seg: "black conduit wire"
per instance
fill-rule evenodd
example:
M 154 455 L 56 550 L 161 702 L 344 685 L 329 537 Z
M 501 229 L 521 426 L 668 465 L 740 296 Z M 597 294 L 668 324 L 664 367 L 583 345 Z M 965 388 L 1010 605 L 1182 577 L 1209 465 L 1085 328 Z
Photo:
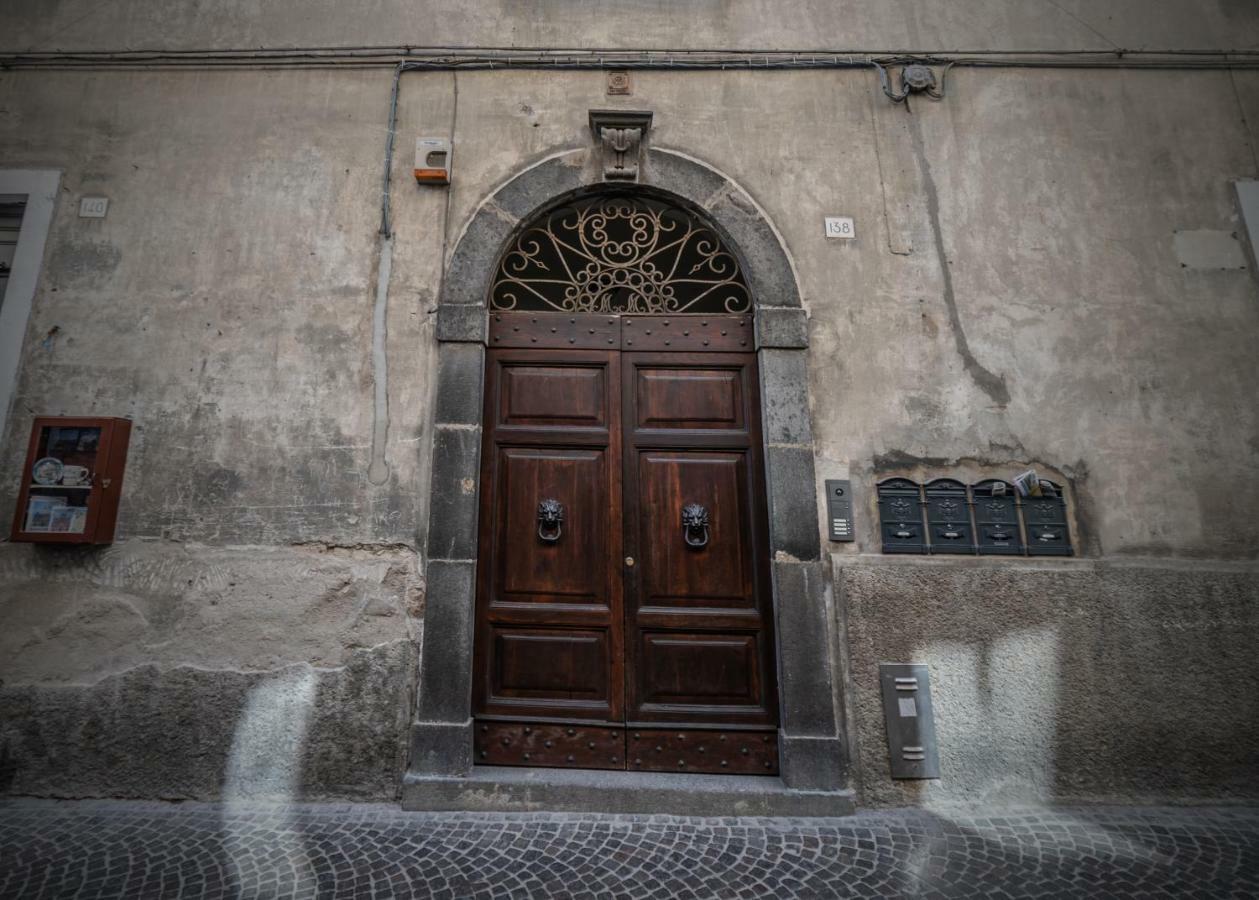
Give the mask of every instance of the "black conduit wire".
M 656 48 L 589 48 L 533 46 L 405 45 L 342 46 L 173 49 L 145 48 L 122 50 L 0 50 L 0 56 L 56 57 L 70 55 L 99 58 L 139 57 L 160 55 L 177 56 L 243 56 L 358 55 L 372 57 L 422 57 L 443 54 L 449 56 L 496 56 L 501 58 L 546 55 L 578 55 L 599 59 L 651 55 L 659 57 L 718 56 L 759 59 L 786 56 L 908 57 L 919 58 L 951 56 L 1092 56 L 1191 55 L 1195 56 L 1230 55 L 1259 55 L 1259 47 L 1226 49 L 1204 48 L 1037 50 L 966 49 L 940 50 L 869 50 L 825 48 L 802 49 Z
M 441 70 L 462 69 L 641 69 L 664 70 L 709 69 L 853 69 L 911 61 L 921 64 L 1013 68 L 1140 69 L 1196 70 L 1201 69 L 1259 69 L 1259 50 L 1063 51 L 986 51 L 922 52 L 814 51 L 607 50 L 472 48 L 461 49 L 396 47 L 392 48 L 308 48 L 243 50 L 143 51 L 0 51 L 0 69 L 266 68 L 333 68 L 396 67 L 403 63 L 407 69 Z
M 401 75 L 405 69 L 406 64 L 400 61 L 395 68 L 392 83 L 386 133 L 386 144 L 382 182 L 380 236 L 387 239 L 392 237 L 391 226 L 390 193 L 391 169 L 396 135 L 397 109 Z
M 1056 51 L 874 52 L 863 51 L 591 50 L 520 48 L 327 47 L 274 49 L 83 51 L 0 51 L 0 70 L 37 70 L 266 69 L 270 68 L 318 70 L 393 67 L 384 160 L 379 233 L 385 239 L 392 237 L 390 179 L 396 134 L 398 95 L 403 71 L 522 69 L 586 70 L 629 69 L 650 70 L 759 69 L 876 69 L 884 92 L 895 102 L 905 99 L 890 87 L 886 67 L 912 65 L 943 66 L 938 94 L 928 93 L 935 99 L 943 98 L 948 70 L 954 67 L 997 68 L 1204 70 L 1259 70 L 1259 50 Z
M 402 61 L 395 66 L 392 82 L 386 133 L 386 146 L 384 158 L 384 170 L 382 178 L 381 221 L 379 231 L 380 237 L 392 238 L 391 207 L 391 173 L 397 127 L 397 114 L 401 74 L 416 67 L 410 62 Z
M 634 53 L 527 52 L 509 49 L 486 53 L 428 55 L 424 58 L 366 60 L 352 57 L 348 62 L 333 62 L 328 58 L 310 59 L 315 50 L 261 50 L 257 58 L 266 58 L 270 68 L 282 62 L 282 68 L 360 68 L 393 62 L 394 69 L 385 139 L 384 171 L 380 180 L 380 238 L 393 239 L 392 180 L 394 145 L 398 130 L 398 97 L 403 72 L 486 68 L 548 68 L 589 69 L 650 68 L 666 69 L 735 68 L 738 62 L 751 67 L 759 56 L 761 69 L 876 69 L 883 92 L 895 103 L 903 102 L 910 92 L 896 93 L 889 80 L 888 68 L 913 64 L 940 67 L 939 89 L 925 91 L 931 99 L 943 99 L 949 70 L 956 65 L 977 68 L 1046 68 L 1259 69 L 1259 49 L 1225 53 L 1188 50 L 1145 52 L 1076 50 L 1047 54 L 1033 52 L 969 54 L 965 57 L 949 54 L 899 54 L 874 57 L 870 54 L 764 53 L 720 53 L 697 50 L 645 51 Z M 239 51 L 217 53 L 179 53 L 180 59 L 196 56 L 195 67 L 253 67 Z M 126 68 L 166 68 L 172 55 L 138 62 L 135 52 L 116 54 L 77 54 L 94 60 L 95 69 L 107 58 L 128 57 Z M 16 56 L 0 54 L 0 68 L 48 68 L 41 64 L 15 63 Z M 72 54 L 39 54 L 65 62 Z M 325 53 L 346 54 L 354 50 L 336 49 Z M 88 68 L 87 63 L 71 68 Z

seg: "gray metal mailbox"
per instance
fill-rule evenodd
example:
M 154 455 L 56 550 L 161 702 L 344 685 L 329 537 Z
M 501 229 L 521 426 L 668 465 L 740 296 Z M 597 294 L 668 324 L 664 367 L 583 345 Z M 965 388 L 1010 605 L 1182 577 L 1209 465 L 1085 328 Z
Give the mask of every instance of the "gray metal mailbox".
M 989 479 L 973 485 L 972 491 L 978 550 L 981 555 L 1023 555 L 1023 544 L 1019 524 L 1016 494 L 1013 486 L 1007 482 L 996 479 Z
M 973 555 L 976 551 L 971 523 L 969 504 L 966 486 L 962 482 L 947 478 L 938 478 L 925 485 L 930 554 L 964 554 Z
M 1066 506 L 1061 486 L 1043 479 L 1039 483 L 1042 496 L 1022 498 L 1022 506 L 1027 533 L 1027 555 L 1040 556 L 1069 556 L 1073 554 L 1067 523 Z
M 916 482 L 905 478 L 888 478 L 877 485 L 883 553 L 926 554 L 925 528 L 923 524 L 920 488 Z

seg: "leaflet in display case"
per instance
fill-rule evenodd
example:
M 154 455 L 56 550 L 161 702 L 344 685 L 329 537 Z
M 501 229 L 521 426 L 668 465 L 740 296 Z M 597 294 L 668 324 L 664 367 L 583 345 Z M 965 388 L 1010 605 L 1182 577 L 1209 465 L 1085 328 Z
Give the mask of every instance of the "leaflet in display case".
M 132 423 L 124 418 L 40 417 L 35 419 L 22 475 L 22 484 L 14 517 L 11 540 L 17 542 L 107 544 L 113 540 Z

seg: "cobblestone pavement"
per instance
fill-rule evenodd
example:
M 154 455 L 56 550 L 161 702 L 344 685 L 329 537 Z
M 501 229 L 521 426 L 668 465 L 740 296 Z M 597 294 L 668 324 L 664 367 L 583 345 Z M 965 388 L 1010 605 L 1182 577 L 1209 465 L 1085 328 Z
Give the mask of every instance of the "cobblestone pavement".
M 1106 808 L 1036 810 L 947 817 L 918 811 L 866 813 L 843 819 L 694 819 L 658 816 L 532 815 L 407 813 L 382 805 L 304 805 L 284 807 L 84 801 L 0 801 L 0 897 L 444 897 L 598 898 L 603 897 L 729 898 L 802 897 L 1259 897 L 1259 810 Z

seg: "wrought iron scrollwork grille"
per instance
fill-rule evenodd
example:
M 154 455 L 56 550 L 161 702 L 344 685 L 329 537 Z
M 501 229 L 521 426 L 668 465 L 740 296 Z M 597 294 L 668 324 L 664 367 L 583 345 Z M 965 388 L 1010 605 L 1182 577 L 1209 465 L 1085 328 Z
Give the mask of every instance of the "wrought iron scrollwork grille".
M 500 261 L 491 291 L 491 308 L 503 310 L 654 314 L 747 312 L 752 308 L 751 295 L 735 255 L 712 230 L 687 211 L 646 197 L 613 195 L 588 198 L 555 209 L 539 217 L 514 240 Z

